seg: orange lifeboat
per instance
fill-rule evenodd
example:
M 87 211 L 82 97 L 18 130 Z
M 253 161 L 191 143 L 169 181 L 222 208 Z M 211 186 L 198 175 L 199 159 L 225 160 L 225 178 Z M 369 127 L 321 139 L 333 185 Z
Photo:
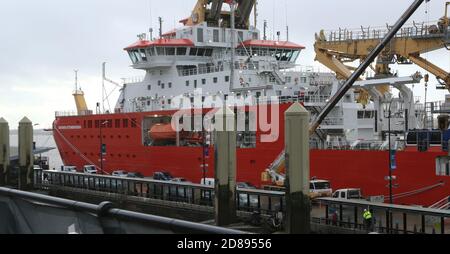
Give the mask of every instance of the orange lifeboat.
M 150 138 L 155 141 L 171 141 L 171 140 L 175 141 L 177 136 L 176 131 L 172 128 L 171 124 L 156 124 L 150 129 L 149 134 Z

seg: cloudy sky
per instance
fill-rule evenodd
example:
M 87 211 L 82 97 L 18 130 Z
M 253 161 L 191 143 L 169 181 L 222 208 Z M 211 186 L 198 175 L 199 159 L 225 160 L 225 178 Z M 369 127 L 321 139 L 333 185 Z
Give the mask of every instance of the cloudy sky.
M 126 54 L 122 49 L 137 40 L 136 35 L 147 31 L 151 25 L 157 30 L 157 16 L 163 17 L 165 32 L 179 25 L 177 21 L 188 16 L 197 0 L 127 0 L 0 0 L 0 117 L 5 117 L 10 123 L 11 128 L 16 128 L 18 121 L 25 115 L 43 128 L 50 127 L 54 117 L 54 111 L 63 110 L 76 110 L 71 94 L 74 87 L 74 69 L 79 69 L 79 79 L 86 96 L 89 107 L 94 108 L 96 102 L 101 100 L 101 62 L 108 62 L 108 76 L 118 81 L 122 78 L 139 76 L 143 73 L 129 69 L 130 62 Z M 269 23 L 270 34 L 284 30 L 287 23 L 290 27 L 290 39 L 307 47 L 299 63 L 303 65 L 315 65 L 313 48 L 314 34 L 322 29 L 331 30 L 339 28 L 357 28 L 361 26 L 383 26 L 387 23 L 394 23 L 413 0 L 313 0 L 259 0 L 259 26 L 265 18 Z M 444 0 L 433 0 L 427 5 L 423 5 L 412 19 L 418 21 L 435 21 L 443 15 Z M 450 55 L 447 50 L 426 54 L 427 58 L 447 70 L 450 69 Z M 436 100 L 444 99 L 444 93 L 435 91 L 433 79 L 429 97 Z M 400 75 L 410 75 L 419 68 L 418 67 L 400 67 Z M 423 98 L 424 88 L 416 85 L 415 92 Z M 111 105 L 115 104 L 117 94 L 112 94 Z

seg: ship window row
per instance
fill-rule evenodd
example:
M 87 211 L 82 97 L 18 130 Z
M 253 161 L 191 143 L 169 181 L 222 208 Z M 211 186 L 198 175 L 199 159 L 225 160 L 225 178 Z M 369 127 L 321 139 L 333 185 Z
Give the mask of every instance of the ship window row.
M 190 56 L 207 57 L 211 57 L 213 53 L 213 48 L 198 48 L 176 47 L 151 47 L 146 49 L 137 49 L 129 51 L 129 55 L 134 65 L 135 64 L 141 62 L 147 62 L 149 57 L 156 56 Z
M 247 49 L 243 48 L 237 49 L 236 53 L 240 56 L 266 56 L 275 57 L 278 61 L 295 62 L 297 59 L 301 51 L 299 50 L 286 49 L 266 48 L 257 48 L 251 47 Z
M 358 119 L 374 119 L 376 114 L 376 111 L 358 111 Z
M 131 126 L 131 128 L 136 128 L 138 124 L 137 125 L 137 121 L 134 117 L 133 119 L 119 119 L 111 120 L 113 119 L 101 120 L 84 120 L 83 125 L 84 128 L 97 128 L 95 129 L 104 128 L 127 128 Z
M 120 158 L 123 157 L 130 158 L 137 158 L 137 155 L 133 154 L 114 154 L 113 153 L 104 155 L 105 156 L 115 157 L 116 156 Z M 89 153 L 86 152 L 82 153 L 86 156 L 100 156 L 100 153 L 93 152 Z M 70 154 L 70 152 L 64 151 L 65 156 Z M 77 155 L 77 153 L 76 152 L 72 152 L 73 155 Z
M 171 89 L 173 86 L 171 82 L 168 83 L 168 87 L 164 84 L 166 83 L 158 82 L 158 86 L 162 89 L 167 89 L 165 88 Z M 217 77 L 213 77 L 212 79 L 212 83 L 215 84 L 216 84 L 219 82 L 219 78 Z M 185 86 L 189 88 L 191 84 L 191 80 L 186 80 L 185 82 Z M 198 88 L 198 80 L 193 80 L 193 82 L 194 88 Z M 226 83 L 230 82 L 230 76 L 226 76 L 225 75 L 224 80 Z M 207 80 L 205 79 L 201 79 L 201 83 L 202 85 L 206 85 L 207 84 Z M 147 86 L 148 90 L 151 90 L 152 85 L 149 85 Z

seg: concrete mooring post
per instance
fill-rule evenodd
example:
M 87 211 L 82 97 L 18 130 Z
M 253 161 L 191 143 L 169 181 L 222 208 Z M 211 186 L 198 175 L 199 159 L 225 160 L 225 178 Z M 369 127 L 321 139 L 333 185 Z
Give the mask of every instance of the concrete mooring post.
M 294 103 L 285 113 L 285 134 L 286 156 L 286 185 L 287 189 L 286 194 L 286 229 L 288 234 L 306 234 L 310 233 L 310 215 L 311 203 L 309 195 L 310 175 L 310 169 L 309 156 L 310 152 L 309 147 L 309 134 L 310 114 L 300 103 Z
M 7 182 L 7 178 L 9 165 L 10 161 L 10 151 L 9 136 L 10 136 L 8 123 L 4 118 L 0 118 L 0 186 L 5 186 Z
M 18 182 L 18 190 L 28 190 L 32 189 L 33 185 L 33 166 L 34 162 L 33 145 L 33 129 L 32 122 L 25 116 L 19 123 L 19 133 L 18 137 L 19 149 L 19 159 Z
M 219 110 L 215 115 L 215 194 L 215 221 L 218 226 L 226 226 L 232 224 L 236 219 L 236 147 L 236 130 L 234 113 L 227 107 L 219 109 Z

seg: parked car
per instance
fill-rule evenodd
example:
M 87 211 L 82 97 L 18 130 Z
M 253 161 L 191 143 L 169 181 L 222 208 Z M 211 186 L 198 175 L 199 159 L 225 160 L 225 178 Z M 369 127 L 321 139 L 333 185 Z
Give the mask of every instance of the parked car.
M 61 166 L 61 171 L 64 172 L 76 173 L 77 172 L 77 168 L 74 166 Z
M 96 166 L 92 165 L 86 165 L 85 167 L 84 165 L 83 172 L 86 174 L 97 174 L 97 170 Z
M 239 182 L 236 184 L 237 188 L 244 189 L 256 189 L 256 187 L 250 183 L 246 182 Z
M 155 172 L 153 176 L 154 181 L 155 180 L 162 181 L 171 181 L 174 177 L 168 172 Z
M 174 178 L 171 180 L 172 182 L 183 183 L 192 183 L 184 178 L 179 177 L 181 178 Z
M 124 170 L 117 170 L 113 172 L 112 175 L 112 176 L 117 177 L 128 177 L 128 172 Z
M 127 176 L 129 178 L 144 178 L 144 175 L 138 172 L 129 172 Z

